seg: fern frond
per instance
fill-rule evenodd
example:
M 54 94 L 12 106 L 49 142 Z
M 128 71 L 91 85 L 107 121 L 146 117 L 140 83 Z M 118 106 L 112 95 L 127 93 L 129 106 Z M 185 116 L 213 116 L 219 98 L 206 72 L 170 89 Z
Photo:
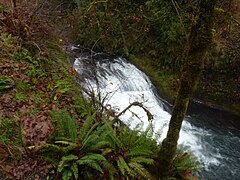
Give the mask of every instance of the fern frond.
M 153 179 L 153 178 L 149 172 L 140 164 L 135 162 L 131 162 L 128 164 L 130 168 L 134 170 L 137 175 L 138 173 L 138 176 L 144 177 L 144 178 L 149 180 L 152 179 Z
M 65 146 L 68 145 L 74 145 L 76 144 L 68 141 L 55 141 L 55 144 L 60 144 Z
M 62 180 L 70 180 L 72 176 L 72 174 L 71 170 L 66 169 L 62 174 Z
M 91 160 L 101 161 L 105 161 L 106 160 L 105 157 L 100 154 L 92 153 L 90 154 L 88 154 L 82 157 L 80 160 L 90 159 Z
M 107 147 L 109 144 L 109 142 L 105 140 L 100 140 L 102 141 L 98 141 L 97 143 L 91 145 L 88 149 L 89 151 L 93 151 L 98 150 L 102 148 Z
M 58 172 L 61 172 L 64 171 L 62 172 L 66 171 L 66 167 L 72 166 L 73 162 L 70 161 L 73 161 L 78 159 L 78 157 L 72 154 L 71 154 L 67 156 L 63 156 L 61 161 L 59 163 L 58 168 Z M 70 165 L 69 163 L 70 162 Z
M 62 159 L 64 161 L 71 161 L 79 159 L 77 158 L 79 157 L 72 154 L 71 154 L 67 156 L 63 156 Z
M 62 151 L 61 147 L 58 146 L 54 144 L 50 144 L 47 143 L 43 144 L 40 146 L 40 151 L 43 152 L 50 152 L 48 151 L 57 152 L 61 152 Z
M 61 147 L 57 146 L 61 149 L 62 152 L 66 153 L 72 150 L 76 149 L 77 146 L 79 146 L 75 143 L 70 142 L 66 141 L 55 141 L 55 144 L 59 144 L 64 146 L 59 146 Z
M 73 173 L 75 179 L 78 179 L 78 167 L 77 163 L 73 162 L 70 168 Z
M 85 152 L 89 152 L 89 149 L 93 149 L 92 150 L 94 149 L 90 147 L 93 147 L 91 146 L 99 142 L 99 137 L 97 135 L 93 134 L 89 136 L 85 139 L 84 140 L 82 143 L 82 150 Z
M 149 123 L 149 124 L 145 130 L 145 131 L 140 134 L 147 138 L 152 138 L 154 134 L 154 128 L 152 123 Z
M 137 147 L 139 146 L 135 147 L 131 149 L 130 148 L 128 155 L 130 156 L 134 156 L 132 157 L 137 156 L 152 156 L 153 154 L 152 150 L 148 147 Z
M 113 178 L 115 173 L 117 173 L 117 171 L 115 167 L 108 161 L 102 161 L 101 164 L 104 170 L 105 170 L 109 173 L 109 177 L 111 180 L 111 176 Z
M 59 162 L 57 170 L 58 172 L 62 172 L 63 171 L 63 172 L 67 170 L 67 168 L 66 167 L 68 167 L 69 165 L 69 164 L 62 160 Z M 63 171 L 63 170 L 65 170 Z
M 83 143 L 83 148 L 81 148 L 85 151 L 94 151 L 99 149 L 103 147 L 108 145 L 111 146 L 111 141 L 108 141 L 108 136 L 114 136 L 114 132 L 109 127 L 104 124 L 95 123 L 91 129 L 90 129 L 82 143 Z
M 77 161 L 77 163 L 79 166 L 84 165 L 96 170 L 100 172 L 103 172 L 101 167 L 97 161 L 89 159 L 87 159 L 83 160 L 85 159 L 81 159 Z
M 121 137 L 121 141 L 124 147 L 131 147 L 135 145 L 137 140 L 138 140 L 138 134 L 139 132 L 137 131 L 133 131 L 128 129 L 128 128 L 124 127 L 122 130 L 122 133 L 120 139 Z
M 131 161 L 129 162 L 133 162 L 141 164 L 145 164 L 152 165 L 154 162 L 154 160 L 150 158 L 142 157 L 134 157 L 136 158 L 131 158 Z
M 118 138 L 113 130 L 109 131 L 108 132 L 108 133 L 105 137 L 105 138 L 108 142 L 109 147 L 113 148 L 111 149 L 116 149 L 123 146 L 122 145 L 122 144 L 120 139 Z
M 76 119 L 72 118 L 67 111 L 68 110 L 64 110 L 60 112 L 58 112 L 53 114 L 53 117 L 57 120 L 58 124 L 57 123 L 58 131 L 58 137 L 65 137 L 70 138 L 72 142 L 76 142 L 77 136 L 77 131 L 78 125 L 77 127 Z
M 91 131 L 88 130 L 92 129 L 93 126 L 91 125 L 93 124 L 96 113 L 96 111 L 93 115 L 89 115 L 86 119 L 86 120 L 83 125 L 83 126 L 80 131 L 79 134 L 79 138 L 83 140 Z
M 118 167 L 120 171 L 123 175 L 125 175 L 125 171 L 129 172 L 130 170 L 127 164 L 123 158 L 124 157 L 120 157 L 117 162 Z

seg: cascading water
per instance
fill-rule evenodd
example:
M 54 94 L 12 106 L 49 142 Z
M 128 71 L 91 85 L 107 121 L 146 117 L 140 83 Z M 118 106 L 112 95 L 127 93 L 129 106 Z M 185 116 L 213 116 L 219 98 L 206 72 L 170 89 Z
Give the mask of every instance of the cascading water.
M 118 58 L 108 57 L 105 55 L 93 54 L 90 56 L 83 53 L 78 55 L 74 62 L 74 67 L 78 73 L 81 85 L 86 89 L 93 90 L 97 92 L 101 92 L 102 97 L 108 97 L 106 103 L 116 110 L 120 111 L 127 107 L 131 103 L 135 101 L 141 102 L 154 116 L 153 121 L 155 132 L 160 132 L 161 136 L 160 141 L 166 136 L 168 125 L 171 115 L 166 110 L 165 105 L 157 95 L 152 84 L 147 76 L 133 65 L 128 62 L 123 58 Z M 193 116 L 195 117 L 188 116 L 183 123 L 182 129 L 180 133 L 180 138 L 178 143 L 190 146 L 191 151 L 197 156 L 200 161 L 204 163 L 206 170 L 200 173 L 203 179 L 232 179 L 240 179 L 240 135 L 239 131 L 234 135 L 229 132 L 225 133 L 212 129 L 207 126 L 201 127 L 201 117 Z M 125 113 L 121 116 L 121 120 L 130 127 L 134 127 L 138 124 L 142 124 L 143 128 L 147 127 L 149 122 L 145 111 L 139 107 L 131 107 L 130 110 Z M 190 123 L 191 121 L 195 121 L 195 126 L 194 123 Z M 72 47 L 73 50 L 78 48 Z

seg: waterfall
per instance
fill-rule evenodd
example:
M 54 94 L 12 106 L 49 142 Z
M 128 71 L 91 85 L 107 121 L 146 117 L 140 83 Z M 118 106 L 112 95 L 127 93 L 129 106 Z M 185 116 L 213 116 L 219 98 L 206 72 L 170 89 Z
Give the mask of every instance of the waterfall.
M 153 85 L 147 76 L 124 58 L 118 57 L 113 57 L 96 53 L 89 55 L 82 53 L 76 57 L 73 65 L 79 76 L 79 82 L 85 89 L 92 90 L 96 92 L 101 92 L 101 97 L 107 97 L 105 103 L 109 105 L 117 111 L 120 112 L 130 104 L 135 101 L 141 102 L 153 115 L 153 121 L 154 131 L 156 134 L 160 133 L 159 143 L 165 137 L 168 129 L 168 124 L 171 116 L 167 110 L 166 106 L 157 95 Z M 238 162 L 238 167 L 234 165 L 232 169 L 229 170 L 229 174 L 219 176 L 218 171 L 218 167 L 222 167 L 224 162 L 228 161 L 228 157 L 223 155 L 221 148 L 212 145 L 212 140 L 217 137 L 221 137 L 209 128 L 203 128 L 200 126 L 196 126 L 190 121 L 194 121 L 194 117 L 187 116 L 183 123 L 178 144 L 182 144 L 190 147 L 190 150 L 198 157 L 199 161 L 205 165 L 206 169 L 203 173 L 207 179 L 234 179 L 235 174 L 239 174 L 240 153 L 236 154 L 236 162 Z M 139 107 L 131 107 L 130 110 L 125 113 L 120 117 L 122 121 L 130 127 L 133 128 L 137 125 L 141 124 L 143 129 L 147 127 L 149 123 L 148 118 L 144 110 Z M 236 138 L 232 140 L 240 144 L 240 138 L 229 135 L 223 135 L 227 139 Z

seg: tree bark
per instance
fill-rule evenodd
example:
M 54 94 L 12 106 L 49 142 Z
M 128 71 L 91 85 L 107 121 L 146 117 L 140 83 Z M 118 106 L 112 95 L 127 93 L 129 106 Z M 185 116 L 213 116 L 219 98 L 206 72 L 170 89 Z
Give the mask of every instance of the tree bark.
M 177 146 L 177 142 L 179 138 L 179 133 L 181 129 L 183 119 L 186 113 L 188 106 L 190 97 L 196 88 L 201 71 L 203 70 L 204 64 L 205 55 L 210 44 L 211 44 L 213 38 L 214 12 L 214 8 L 217 0 L 200 0 L 199 10 L 199 14 L 196 20 L 195 24 L 192 28 L 190 36 L 190 41 L 188 47 L 187 46 L 188 51 L 186 54 L 186 63 L 183 74 L 182 74 L 180 87 L 174 104 L 173 111 L 168 130 L 167 137 L 163 140 L 160 151 L 159 150 L 156 166 L 158 169 L 159 174 L 158 175 L 160 179 L 165 178 L 171 176 L 172 165 L 172 161 L 176 152 Z

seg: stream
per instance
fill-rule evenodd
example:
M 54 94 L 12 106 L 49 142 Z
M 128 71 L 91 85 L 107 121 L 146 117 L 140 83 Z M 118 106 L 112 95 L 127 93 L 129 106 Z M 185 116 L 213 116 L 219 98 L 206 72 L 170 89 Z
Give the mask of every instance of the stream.
M 169 106 L 166 101 L 160 98 L 155 88 L 147 76 L 124 58 L 101 53 L 96 53 L 91 51 L 87 52 L 77 47 L 71 46 L 70 48 L 73 53 L 73 66 L 76 70 L 79 76 L 78 80 L 84 89 L 88 91 L 94 90 L 96 94 L 100 92 L 102 97 L 106 98 L 104 104 L 110 106 L 119 112 L 125 108 L 131 103 L 135 101 L 141 102 L 154 116 L 153 123 L 156 134 L 160 133 L 159 142 L 165 138 L 168 128 L 168 124 L 171 116 Z M 198 105 L 192 104 L 183 123 L 178 143 L 188 147 L 197 157 L 200 162 L 204 165 L 205 169 L 198 173 L 199 179 L 216 180 L 240 180 L 240 127 L 235 124 L 239 119 L 224 114 L 224 113 Z M 143 129 L 146 128 L 149 122 L 145 111 L 139 107 L 132 107 L 120 117 L 122 121 L 130 127 L 133 128 L 137 125 L 141 124 Z

